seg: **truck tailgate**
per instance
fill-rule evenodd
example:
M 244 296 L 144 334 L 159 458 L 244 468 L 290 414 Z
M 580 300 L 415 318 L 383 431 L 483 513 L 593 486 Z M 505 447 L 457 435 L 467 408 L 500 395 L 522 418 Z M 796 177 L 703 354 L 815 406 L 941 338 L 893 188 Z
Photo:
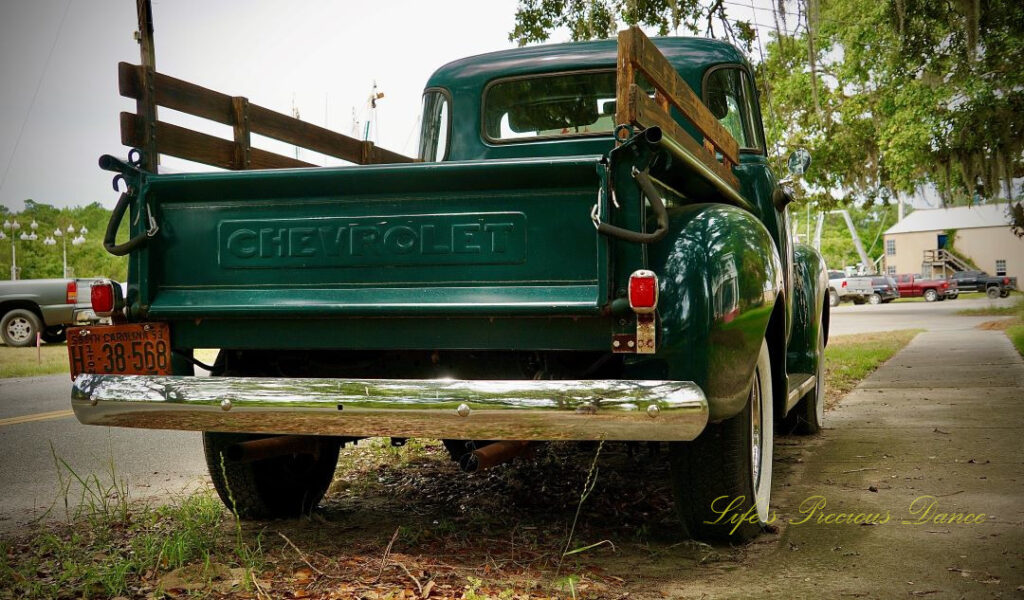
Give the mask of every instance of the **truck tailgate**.
M 599 189 L 598 157 L 461 162 L 148 176 L 138 206 L 149 205 L 161 230 L 137 257 L 140 313 L 153 318 L 423 314 L 594 314 L 608 298 L 606 242 L 598 237 L 589 215 Z

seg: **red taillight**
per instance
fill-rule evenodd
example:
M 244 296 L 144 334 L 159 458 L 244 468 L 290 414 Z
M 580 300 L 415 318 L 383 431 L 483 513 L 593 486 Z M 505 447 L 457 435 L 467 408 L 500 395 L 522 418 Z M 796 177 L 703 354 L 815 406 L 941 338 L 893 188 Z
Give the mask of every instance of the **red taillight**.
M 941 286 L 943 287 L 941 288 L 948 288 L 948 282 L 942 282 Z
M 66 286 L 66 304 L 73 304 L 77 303 L 77 281 L 69 281 Z
M 1007 277 L 1003 279 L 1003 282 L 1004 286 L 1009 285 L 1010 281 L 1008 277 Z
M 95 283 L 91 288 L 91 302 L 93 310 L 97 315 L 104 316 L 114 311 L 115 297 L 112 283 Z
M 848 283 L 848 282 L 844 280 L 841 285 L 842 288 L 846 288 Z
M 649 313 L 654 312 L 657 304 L 658 296 L 658 283 L 656 274 L 648 270 L 637 270 L 630 276 L 629 285 L 629 295 L 630 307 L 637 313 Z

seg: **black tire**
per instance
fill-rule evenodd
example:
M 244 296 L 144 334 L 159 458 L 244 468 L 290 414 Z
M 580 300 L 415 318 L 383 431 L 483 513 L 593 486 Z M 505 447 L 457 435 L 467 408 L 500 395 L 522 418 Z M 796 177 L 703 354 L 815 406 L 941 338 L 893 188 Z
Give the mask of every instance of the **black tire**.
M 835 290 L 829 289 L 829 305 L 832 307 L 838 306 L 840 303 L 840 298 L 838 294 Z
M 61 343 L 66 341 L 66 330 L 64 326 L 47 327 L 43 332 L 41 337 L 44 342 L 51 343 Z
M 958 298 L 958 294 L 953 294 L 948 296 L 949 299 L 954 300 Z
M 763 340 L 746 407 L 738 415 L 722 422 L 709 424 L 696 441 L 669 443 L 670 466 L 677 513 L 688 535 L 694 538 L 734 543 L 747 541 L 758 535 L 774 518 L 769 513 L 772 472 L 773 423 L 770 357 L 767 345 Z M 737 524 L 730 521 L 729 516 L 742 516 L 752 508 L 750 519 Z M 755 418 L 759 424 L 760 436 L 756 458 L 753 449 L 755 445 Z
M 991 286 L 986 289 L 986 293 L 989 299 L 993 299 L 1000 298 L 1001 292 L 999 288 L 995 286 Z
M 1009 291 L 1004 289 L 1000 293 L 1000 298 L 1005 298 L 1009 296 L 1010 294 L 1010 292 Z
M 782 421 L 783 431 L 799 435 L 809 435 L 817 433 L 821 430 L 824 421 L 825 361 L 824 328 L 819 326 L 817 349 L 817 363 L 814 387 L 806 393 L 790 411 Z
M 13 309 L 5 314 L 0 321 L 0 335 L 6 345 L 14 347 L 27 347 L 36 344 L 36 335 L 42 328 L 41 319 L 33 312 L 26 309 Z
M 854 297 L 852 301 L 856 305 L 862 305 L 865 303 L 865 299 L 862 297 Z
M 268 436 L 232 433 L 203 432 L 204 451 L 209 473 L 219 496 L 227 507 L 234 510 L 240 519 L 262 519 L 289 518 L 309 514 L 315 509 L 330 486 L 337 464 L 341 443 L 341 439 L 321 437 L 318 456 L 298 455 L 277 457 L 249 463 L 238 462 L 222 457 L 228 447 L 236 443 Z
M 926 289 L 923 294 L 924 298 L 926 302 L 935 302 L 938 298 L 938 294 L 936 290 L 932 289 Z
M 868 302 L 873 305 L 877 305 L 883 303 L 881 296 L 877 293 L 872 293 L 868 298 Z

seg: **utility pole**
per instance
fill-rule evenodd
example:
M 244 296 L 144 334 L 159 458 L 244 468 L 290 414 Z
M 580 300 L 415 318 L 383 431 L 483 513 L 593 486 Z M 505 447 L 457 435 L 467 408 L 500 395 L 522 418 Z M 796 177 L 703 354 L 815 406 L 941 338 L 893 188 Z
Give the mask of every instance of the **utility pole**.
M 151 4 L 151 0 L 136 0 L 138 24 L 138 29 L 135 33 L 135 38 L 140 46 L 141 64 L 143 68 L 142 79 L 142 92 L 137 102 L 136 112 L 142 118 L 142 128 L 144 137 L 142 169 L 153 173 L 157 172 L 159 161 L 156 134 L 157 112 L 155 92 L 155 52 L 153 36 L 154 31 Z

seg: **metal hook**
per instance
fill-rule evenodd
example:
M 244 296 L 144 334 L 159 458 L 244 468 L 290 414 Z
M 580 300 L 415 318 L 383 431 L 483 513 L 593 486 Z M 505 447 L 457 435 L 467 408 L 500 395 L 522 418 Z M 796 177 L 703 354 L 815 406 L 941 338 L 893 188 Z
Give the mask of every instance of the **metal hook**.
M 128 155 L 128 163 L 136 167 L 141 167 L 142 163 L 143 154 L 141 150 L 137 148 L 130 148 Z

